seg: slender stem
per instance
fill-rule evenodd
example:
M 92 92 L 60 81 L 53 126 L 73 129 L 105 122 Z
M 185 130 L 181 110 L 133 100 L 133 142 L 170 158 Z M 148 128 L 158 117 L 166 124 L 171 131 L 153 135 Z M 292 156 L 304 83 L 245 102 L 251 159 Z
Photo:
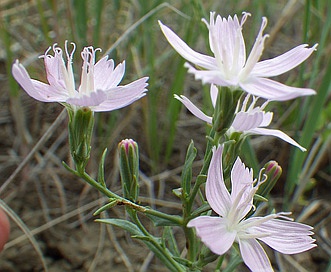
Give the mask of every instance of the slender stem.
M 193 262 L 196 260 L 197 254 L 197 241 L 193 229 L 185 227 L 191 217 L 193 204 L 197 194 L 200 190 L 200 187 L 202 183 L 200 179 L 207 173 L 209 166 L 211 158 L 212 151 L 211 151 L 213 144 L 209 141 L 207 144 L 204 160 L 204 163 L 199 175 L 188 198 L 183 198 L 183 228 L 187 243 L 187 248 L 188 252 L 187 255 L 187 259 Z M 212 140 L 215 133 L 213 128 L 209 136 Z
M 134 209 L 134 212 L 129 214 L 132 214 L 131 218 L 146 237 L 148 237 L 148 241 L 162 254 L 173 267 L 175 269 L 172 271 L 186 272 L 180 264 L 176 262 L 166 249 L 166 248 L 159 244 L 152 235 L 148 232 L 140 221 L 136 212 L 140 212 L 151 215 L 171 221 L 179 225 L 183 225 L 183 220 L 178 216 L 170 215 L 148 208 L 141 206 L 126 199 L 112 192 L 100 183 L 95 180 L 84 171 L 81 172 L 73 169 L 64 163 L 63 164 L 66 169 L 75 175 L 81 178 L 104 195 L 110 198 L 118 200 L 118 204 L 121 204 L 133 209 Z
M 132 219 L 134 222 L 143 233 L 146 237 L 148 237 L 150 242 L 161 252 L 162 252 L 163 256 L 166 257 L 169 262 L 170 263 L 171 263 L 176 270 L 174 271 L 178 272 L 177 271 L 181 272 L 182 270 L 183 272 L 185 271 L 173 258 L 166 249 L 166 248 L 160 245 L 154 238 L 146 229 L 141 222 L 136 212 L 134 212 L 132 218 Z
M 204 158 L 204 162 L 201 170 L 198 176 L 204 176 L 206 175 L 209 168 L 210 163 L 212 155 L 212 146 L 215 144 L 210 141 L 208 141 L 206 149 Z M 196 182 L 193 187 L 192 191 L 188 200 L 187 203 L 188 214 L 190 214 L 195 198 L 200 189 L 201 184 L 200 182 Z M 215 132 L 213 128 L 210 132 L 209 137 L 210 139 L 214 139 L 215 135 Z
M 170 215 L 148 208 L 141 206 L 126 199 L 112 192 L 89 176 L 86 172 L 80 173 L 66 166 L 67 169 L 74 174 L 82 178 L 93 187 L 97 189 L 99 191 L 104 195 L 110 198 L 116 199 L 119 201 L 118 203 L 125 205 L 132 208 L 137 211 L 147 214 L 148 214 L 161 218 L 171 221 L 178 225 L 182 225 L 183 223 L 183 219 L 178 216 Z
M 183 227 L 185 235 L 188 244 L 187 248 L 188 252 L 187 253 L 187 259 L 190 261 L 194 262 L 196 258 L 197 252 L 197 240 L 194 232 L 192 228 Z

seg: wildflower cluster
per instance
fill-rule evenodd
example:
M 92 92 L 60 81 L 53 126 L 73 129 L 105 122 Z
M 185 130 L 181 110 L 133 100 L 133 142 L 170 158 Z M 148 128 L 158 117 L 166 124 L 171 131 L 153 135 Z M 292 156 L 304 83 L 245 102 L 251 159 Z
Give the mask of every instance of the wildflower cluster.
M 211 117 L 204 113 L 186 97 L 182 95 L 174 95 L 195 116 L 211 126 L 203 166 L 198 176 L 194 179 L 192 175 L 192 164 L 197 152 L 192 141 L 188 148 L 182 175 L 181 188 L 173 191 L 182 201 L 182 216 L 167 214 L 139 204 L 139 153 L 138 144 L 131 139 L 122 140 L 118 146 L 119 162 L 123 196 L 118 195 L 107 188 L 104 178 L 105 150 L 100 161 L 97 181 L 85 172 L 90 156 L 94 122 L 94 112 L 112 111 L 127 106 L 146 95 L 148 78 L 144 77 L 126 85 L 119 85 L 125 73 L 125 61 L 115 67 L 113 60 L 109 60 L 107 56 L 96 62 L 96 53 L 101 50 L 92 46 L 83 48 L 81 55 L 83 61 L 80 86 L 76 88 L 72 64 L 76 45 L 65 43 L 66 63 L 63 58 L 63 50 L 56 44 L 46 50 L 43 56 L 48 84 L 30 78 L 25 68 L 17 61 L 13 64 L 12 71 L 14 78 L 31 97 L 42 102 L 59 102 L 66 107 L 69 117 L 69 145 L 75 168 L 64 165 L 70 172 L 80 177 L 108 197 L 109 202 L 95 212 L 95 216 L 117 205 L 125 205 L 130 220 L 110 218 L 97 220 L 123 228 L 138 239 L 142 240 L 171 271 L 202 270 L 205 265 L 225 254 L 232 248 L 239 248 L 236 254 L 241 256 L 244 263 L 253 271 L 273 271 L 270 261 L 260 242 L 264 243 L 282 254 L 296 254 L 310 249 L 316 246 L 312 237 L 312 227 L 292 220 L 289 212 L 281 212 L 260 216 L 255 212 L 259 203 L 267 198 L 270 191 L 281 174 L 281 167 L 274 161 L 267 163 L 255 179 L 252 169 L 246 167 L 239 156 L 242 143 L 251 135 L 275 136 L 304 151 L 307 150 L 281 130 L 266 128 L 271 124 L 273 113 L 265 109 L 270 101 L 284 101 L 316 93 L 312 89 L 287 86 L 268 78 L 282 74 L 296 67 L 310 56 L 317 46 L 300 45 L 281 55 L 271 59 L 260 61 L 267 35 L 263 34 L 268 21 L 264 17 L 250 54 L 246 58 L 246 47 L 242 32 L 243 27 L 250 14 L 244 12 L 241 21 L 237 16 L 224 18 L 211 12 L 209 21 L 202 19 L 209 31 L 209 43 L 213 56 L 204 55 L 193 50 L 167 26 L 159 22 L 162 31 L 168 41 L 179 54 L 188 61 L 185 65 L 194 76 L 205 84 L 210 84 L 210 97 L 213 107 L 213 113 Z M 174 244 L 173 232 L 168 229 L 176 225 L 182 228 L 186 238 L 187 252 L 186 256 L 166 247 L 167 241 L 171 239 Z M 147 230 L 137 215 L 138 212 L 146 215 L 157 225 L 166 226 L 164 237 L 156 237 Z M 195 198 L 205 187 L 205 198 L 201 207 L 195 208 Z M 206 247 L 200 246 L 196 237 L 200 238 Z M 54 54 L 48 54 L 52 50 Z

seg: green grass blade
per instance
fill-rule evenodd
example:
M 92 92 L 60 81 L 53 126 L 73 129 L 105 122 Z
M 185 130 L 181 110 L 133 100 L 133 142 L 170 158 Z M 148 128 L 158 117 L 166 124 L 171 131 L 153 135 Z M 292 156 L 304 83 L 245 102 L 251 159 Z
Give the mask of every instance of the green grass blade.
M 323 107 L 330 88 L 330 84 L 331 62 L 324 64 L 324 57 L 325 53 L 324 48 L 326 48 L 328 43 L 328 39 L 331 27 L 331 16 L 325 16 L 326 21 L 324 23 L 321 17 L 319 24 L 314 25 L 315 28 L 321 27 L 321 34 L 319 38 L 319 45 L 317 51 L 316 58 L 311 75 L 310 86 L 318 91 L 316 96 L 307 98 L 303 106 L 299 104 L 300 111 L 298 119 L 301 120 L 295 124 L 298 129 L 304 123 L 302 134 L 299 140 L 300 144 L 309 149 L 315 132 L 318 125 L 318 121 L 323 111 Z M 285 189 L 286 200 L 289 201 L 289 198 L 298 182 L 299 177 L 304 161 L 308 154 L 304 153 L 297 149 L 294 149 L 290 158 L 289 167 Z M 321 72 L 322 67 L 326 67 L 326 70 L 323 78 L 322 78 L 320 87 L 316 88 L 316 82 Z M 321 15 L 325 6 L 321 5 L 320 9 Z M 310 16 L 306 15 L 307 22 L 309 17 Z
M 323 106 L 325 102 L 326 98 L 331 87 L 331 80 L 330 76 L 331 72 L 331 61 L 329 61 L 324 77 L 322 81 L 322 84 L 313 100 L 311 107 L 308 109 L 310 113 L 307 117 L 302 133 L 302 138 L 301 136 L 300 143 L 305 147 L 309 147 L 310 145 L 318 123 L 318 120 L 323 110 Z M 299 174 L 301 170 L 304 160 L 307 155 L 299 150 L 295 149 L 291 163 L 289 166 L 289 171 L 285 188 L 287 199 L 292 192 L 294 188 L 297 183 Z

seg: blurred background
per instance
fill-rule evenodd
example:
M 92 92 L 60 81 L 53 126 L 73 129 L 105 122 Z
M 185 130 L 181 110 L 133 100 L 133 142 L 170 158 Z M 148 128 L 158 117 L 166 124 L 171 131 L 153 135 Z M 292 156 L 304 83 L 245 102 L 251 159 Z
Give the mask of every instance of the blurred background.
M 36 102 L 20 88 L 11 75 L 11 65 L 17 58 L 26 67 L 31 77 L 46 82 L 43 60 L 38 57 L 56 42 L 62 49 L 66 40 L 77 44 L 73 70 L 79 84 L 82 61 L 79 53 L 85 45 L 102 48 L 96 59 L 108 54 L 117 64 L 126 59 L 126 71 L 122 85 L 144 76 L 149 76 L 149 91 L 146 97 L 123 109 L 95 115 L 96 123 L 88 172 L 94 177 L 97 173 L 97 165 L 104 148 L 108 148 L 105 171 L 107 184 L 113 191 L 120 193 L 121 187 L 118 172 L 116 151 L 118 142 L 125 138 L 133 138 L 139 143 L 141 158 L 141 203 L 175 214 L 180 214 L 181 206 L 171 191 L 178 187 L 186 149 L 192 138 L 199 152 L 194 165 L 197 172 L 202 163 L 208 127 L 188 112 L 173 98 L 173 94 L 184 94 L 208 113 L 212 111 L 208 86 L 204 86 L 185 71 L 183 60 L 167 42 L 158 25 L 158 20 L 169 26 L 196 51 L 210 54 L 207 29 L 200 18 L 209 19 L 209 12 L 213 11 L 225 17 L 246 11 L 252 14 L 245 23 L 243 30 L 248 53 L 252 47 L 263 16 L 269 18 L 265 33 L 269 33 L 262 59 L 274 57 L 302 43 L 319 44 L 318 49 L 308 60 L 295 69 L 277 78 L 280 82 L 299 87 L 309 87 L 318 91 L 316 96 L 278 103 L 270 103 L 268 109 L 274 111 L 274 123 L 269 127 L 281 129 L 309 150 L 305 153 L 272 137 L 253 137 L 243 146 L 242 155 L 247 166 L 254 168 L 255 174 L 268 160 L 276 160 L 283 168 L 283 175 L 272 193 L 271 204 L 277 210 L 292 211 L 296 220 L 314 226 L 318 248 L 296 256 L 286 256 L 269 253 L 276 271 L 331 271 L 331 163 L 331 102 L 330 96 L 331 64 L 331 7 L 328 0 L 259 1 L 255 0 L 179 0 L 160 1 L 132 0 L 59 0 L 0 0 L 0 11 L 0 204 L 11 216 L 11 237 L 0 257 L 0 271 L 44 271 L 46 266 L 49 271 L 166 271 L 142 243 L 131 238 L 120 229 L 95 223 L 92 214 L 98 207 L 107 202 L 93 189 L 67 172 L 60 162 L 70 163 L 67 135 L 67 116 L 61 104 Z M 116 206 L 106 216 L 124 218 L 124 210 Z M 160 230 L 154 227 L 154 234 L 159 235 Z M 178 230 L 178 241 L 183 233 Z M 145 222 L 152 228 L 150 221 Z

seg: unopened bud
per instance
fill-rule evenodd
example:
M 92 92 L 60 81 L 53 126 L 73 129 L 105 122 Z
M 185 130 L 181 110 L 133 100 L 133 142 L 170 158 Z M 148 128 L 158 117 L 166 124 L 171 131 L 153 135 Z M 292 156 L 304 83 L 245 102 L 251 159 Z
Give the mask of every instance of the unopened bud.
M 122 184 L 124 197 L 132 201 L 136 202 L 138 198 L 139 190 L 139 185 L 138 181 L 139 177 L 139 151 L 138 144 L 134 140 L 130 139 L 125 139 L 120 142 L 118 146 L 120 173 Z
M 242 92 L 238 91 L 234 91 L 226 87 L 225 87 L 218 91 L 213 120 L 213 126 L 216 132 L 217 133 L 223 135 L 230 127 L 234 119 L 238 101 L 242 93 Z M 216 85 L 212 87 L 217 88 Z
M 94 115 L 90 108 L 84 107 L 83 108 L 75 109 L 67 108 L 69 115 L 69 125 L 68 123 L 69 131 L 69 142 L 71 154 L 76 166 L 78 172 L 84 172 L 87 164 L 90 157 L 91 143 L 92 136 L 94 123 Z
M 264 170 L 263 174 L 267 176 L 267 180 L 263 183 L 260 186 L 257 192 L 257 194 L 262 196 L 265 197 L 267 196 L 275 185 L 277 181 L 280 177 L 282 173 L 282 169 L 276 161 L 270 161 L 263 166 Z

